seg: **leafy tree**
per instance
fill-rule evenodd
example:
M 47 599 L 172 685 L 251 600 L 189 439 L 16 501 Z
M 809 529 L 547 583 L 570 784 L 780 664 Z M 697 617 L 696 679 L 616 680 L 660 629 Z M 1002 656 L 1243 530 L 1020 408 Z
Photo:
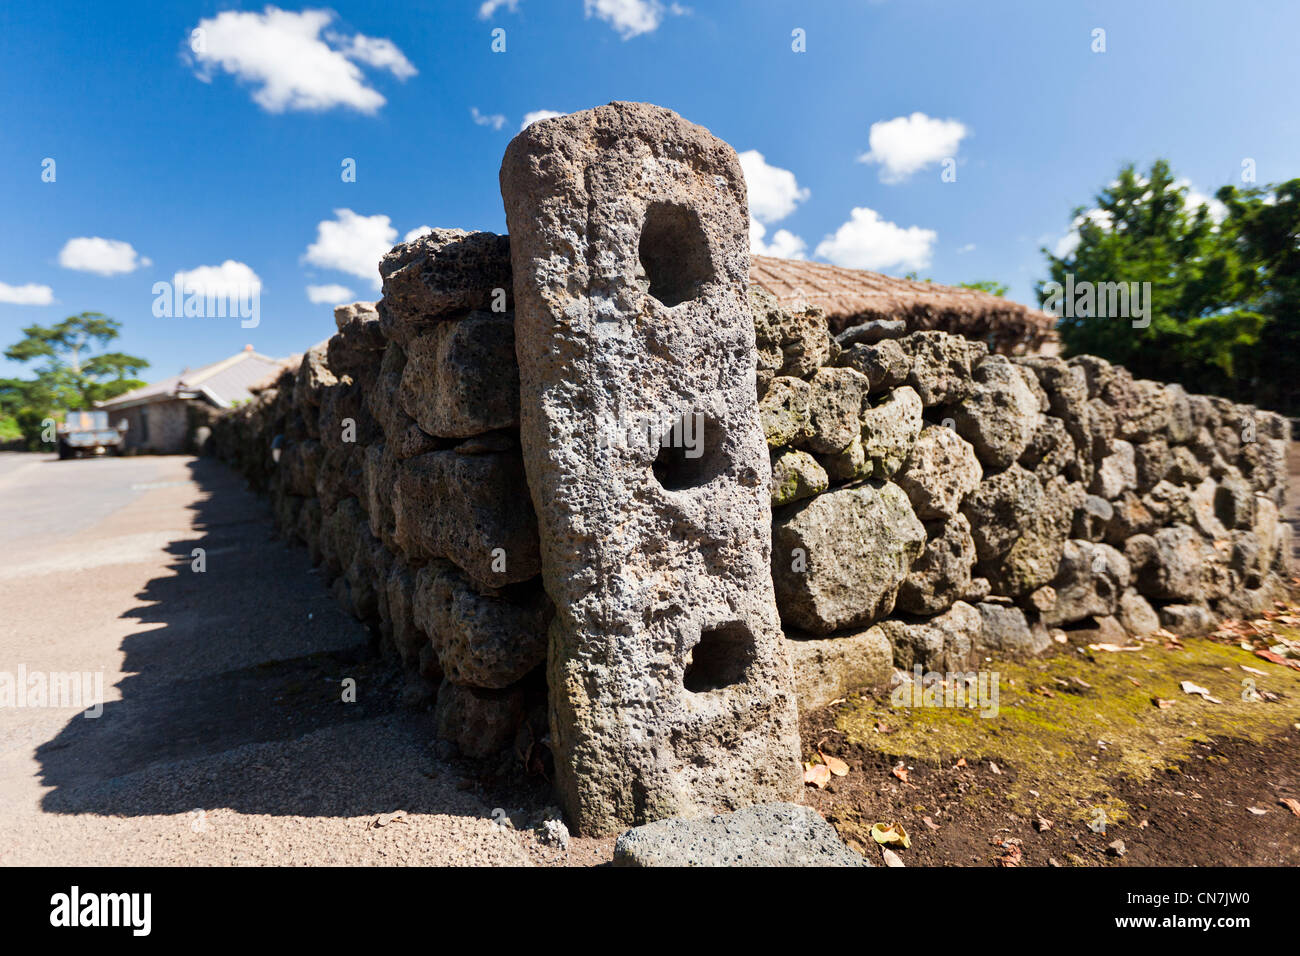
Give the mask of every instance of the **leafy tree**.
M 1240 239 L 1241 218 L 1229 208 L 1223 222 L 1216 222 L 1207 203 L 1189 206 L 1186 187 L 1176 181 L 1166 160 L 1157 160 L 1144 178 L 1130 165 L 1123 167 L 1117 178 L 1098 194 L 1094 208 L 1074 210 L 1078 244 L 1059 257 L 1045 249 L 1051 282 L 1129 283 L 1149 284 L 1149 326 L 1136 328 L 1130 319 L 1096 315 L 1063 315 L 1057 323 L 1067 355 L 1091 353 L 1125 365 L 1137 376 L 1184 383 L 1191 390 L 1253 397 L 1253 371 L 1269 316 L 1256 293 L 1258 258 Z M 1044 298 L 1046 283 L 1039 283 L 1038 292 Z
M 959 283 L 959 287 L 985 292 L 998 297 L 1004 297 L 1009 290 L 1009 286 L 994 280 L 975 280 L 977 281 Z
M 35 379 L 0 379 L 0 414 L 13 417 L 28 440 L 29 447 L 38 447 L 41 422 L 58 410 L 91 408 L 95 402 L 109 399 L 144 384 L 135 376 L 149 365 L 147 360 L 120 352 L 97 352 L 120 335 L 120 323 L 99 313 L 86 312 L 68 318 L 50 327 L 34 325 L 22 329 L 24 338 L 5 350 L 5 357 L 18 362 L 44 362 L 35 369 Z

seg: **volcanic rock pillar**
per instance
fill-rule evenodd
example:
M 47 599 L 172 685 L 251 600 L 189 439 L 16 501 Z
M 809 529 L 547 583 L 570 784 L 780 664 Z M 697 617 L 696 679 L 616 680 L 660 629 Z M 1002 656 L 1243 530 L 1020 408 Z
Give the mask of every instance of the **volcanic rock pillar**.
M 755 398 L 755 332 L 747 301 L 748 221 L 745 183 L 736 155 L 728 145 L 666 109 L 644 104 L 614 104 L 532 124 L 509 144 L 501 172 L 513 267 L 521 393 L 521 437 L 529 486 L 539 519 L 544 582 L 556 608 L 549 644 L 550 723 L 559 794 L 579 832 L 598 835 L 667 816 L 696 816 L 757 802 L 794 799 L 800 793 L 799 744 L 792 676 L 783 644 L 770 573 L 769 465 Z

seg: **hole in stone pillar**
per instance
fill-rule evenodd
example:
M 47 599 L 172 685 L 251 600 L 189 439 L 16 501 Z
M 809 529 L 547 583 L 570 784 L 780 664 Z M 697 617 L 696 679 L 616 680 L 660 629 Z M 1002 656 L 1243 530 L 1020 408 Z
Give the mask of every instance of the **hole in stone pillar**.
M 727 465 L 721 450 L 721 432 L 716 420 L 701 413 L 688 413 L 674 417 L 671 425 L 662 433 L 653 469 L 656 480 L 666 491 L 678 491 L 701 486 L 716 477 Z
M 713 278 L 714 271 L 707 240 L 696 212 L 688 207 L 664 202 L 655 202 L 648 205 L 639 244 L 639 257 L 648 285 L 649 294 L 669 308 L 699 295 L 701 286 Z
M 747 625 L 741 622 L 733 622 L 718 627 L 704 630 L 699 641 L 687 655 L 684 681 L 685 689 L 696 694 L 722 689 L 745 681 L 750 667 L 754 660 L 754 638 Z

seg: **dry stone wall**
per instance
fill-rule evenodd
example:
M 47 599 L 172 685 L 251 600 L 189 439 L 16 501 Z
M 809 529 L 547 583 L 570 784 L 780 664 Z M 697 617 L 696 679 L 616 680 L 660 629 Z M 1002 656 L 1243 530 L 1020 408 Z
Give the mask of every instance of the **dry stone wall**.
M 582 761 L 625 734 L 600 739 L 598 713 L 572 711 L 573 700 L 601 704 L 594 690 L 568 698 L 570 741 L 597 741 L 585 750 L 548 739 L 547 643 L 564 680 L 591 683 L 599 621 L 572 617 L 585 598 L 635 583 L 620 574 L 620 514 L 632 524 L 651 492 L 673 502 L 640 471 L 600 475 L 585 496 L 543 477 L 543 471 L 612 466 L 590 444 L 588 462 L 559 461 L 544 432 L 556 415 L 582 430 L 581 414 L 632 388 L 667 401 L 713 367 L 727 373 L 716 385 L 732 397 L 742 376 L 756 406 L 728 398 L 717 415 L 756 415 L 770 465 L 770 531 L 755 528 L 746 554 L 737 536 L 759 512 L 746 494 L 702 508 L 688 494 L 666 536 L 665 607 L 677 585 L 707 597 L 709 575 L 683 572 L 714 538 L 733 562 L 768 560 L 784 637 L 756 671 L 767 684 L 752 691 L 783 734 L 781 657 L 788 657 L 800 706 L 815 707 L 858 687 L 888 680 L 893 667 L 964 671 L 983 655 L 1036 655 L 1058 641 L 1113 640 L 1163 627 L 1183 635 L 1204 634 L 1218 617 L 1257 614 L 1283 587 L 1290 529 L 1280 518 L 1289 423 L 1279 415 L 1139 379 L 1099 358 L 1006 358 L 975 341 L 933 330 L 904 335 L 896 323 L 872 322 L 832 336 L 819 311 L 783 309 L 759 287 L 747 289 L 754 338 L 709 362 L 703 342 L 681 376 L 618 365 L 617 352 L 582 357 L 579 340 L 549 339 L 521 318 L 528 459 L 522 444 L 514 289 L 544 289 L 533 315 L 566 315 L 567 278 L 533 257 L 522 286 L 515 280 L 506 236 L 438 230 L 393 249 L 382 261 L 383 299 L 336 309 L 337 332 L 245 405 L 214 423 L 215 448 L 271 497 L 278 527 L 309 549 L 344 608 L 372 625 L 384 648 L 407 665 L 412 700 L 434 702 L 439 736 L 476 758 L 510 752 L 531 763 L 549 746 Z M 685 226 L 674 213 L 652 218 L 646 192 L 623 220 L 656 224 L 632 282 L 663 303 L 684 291 L 655 284 Z M 672 800 L 650 806 L 637 771 L 630 771 L 591 809 L 590 830 L 627 815 L 620 800 L 646 803 L 631 815 L 676 812 Z M 677 682 L 691 648 L 649 640 L 660 649 L 624 665 Z M 744 270 L 729 276 L 722 334 L 736 335 Z M 755 629 L 770 633 L 763 597 L 725 596 Z M 693 635 L 735 622 L 677 610 Z M 743 441 L 730 460 L 769 477 Z M 534 237 L 529 257 L 563 247 L 562 239 Z M 539 490 L 551 545 L 543 549 L 534 504 Z M 558 622 L 547 586 L 564 595 L 571 616 Z M 664 744 L 664 767 L 696 745 Z M 656 752 L 651 747 L 627 766 L 650 768 Z M 605 504 L 598 493 L 616 478 L 621 490 Z M 618 625 L 629 634 L 649 625 L 627 618 Z M 636 540 L 653 545 L 649 518 Z M 673 354 L 650 342 L 649 355 Z

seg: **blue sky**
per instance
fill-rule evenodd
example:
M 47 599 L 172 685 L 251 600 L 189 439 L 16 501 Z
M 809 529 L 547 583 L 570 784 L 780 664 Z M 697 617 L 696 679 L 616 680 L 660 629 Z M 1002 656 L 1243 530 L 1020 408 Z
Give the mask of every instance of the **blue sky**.
M 1260 184 L 1300 177 L 1300 5 L 1293 2 L 942 2 L 938 0 L 800 1 L 539 0 L 293 5 L 55 3 L 0 4 L 0 345 L 18 340 L 22 326 L 94 309 L 124 323 L 119 349 L 149 358 L 151 380 L 219 359 L 247 344 L 275 357 L 302 350 L 332 333 L 331 297 L 377 298 L 372 251 L 426 225 L 505 231 L 496 173 L 505 147 L 530 112 L 578 110 L 617 99 L 653 101 L 707 127 L 743 153 L 763 242 L 781 251 L 899 274 L 912 270 L 946 283 L 995 278 L 1028 303 L 1045 271 L 1041 246 L 1053 247 L 1069 232 L 1071 216 L 1129 160 L 1145 166 L 1161 155 L 1201 194 L 1240 180 L 1243 159 L 1253 159 Z M 208 282 L 237 279 L 260 282 L 260 325 L 244 329 L 237 318 L 154 317 L 152 285 L 181 271 Z M 495 28 L 505 29 L 505 53 L 491 50 Z M 340 176 L 345 158 L 356 160 L 356 182 Z M 45 159 L 54 159 L 54 182 L 41 179 Z M 793 51 L 795 29 L 804 31 L 806 52 Z M 21 374 L 22 367 L 0 361 L 0 375 Z M 1094 52 L 1096 29 L 1104 30 L 1105 52 Z

